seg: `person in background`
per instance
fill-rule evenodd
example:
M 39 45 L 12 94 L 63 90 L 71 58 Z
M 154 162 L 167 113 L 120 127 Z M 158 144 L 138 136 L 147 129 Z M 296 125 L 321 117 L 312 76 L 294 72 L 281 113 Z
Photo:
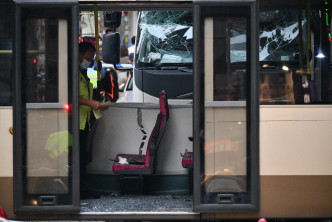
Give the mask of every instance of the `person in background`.
M 134 60 L 134 53 L 130 53 L 132 54 L 129 54 L 128 61 L 129 59 L 129 64 L 133 64 Z
M 128 58 L 129 54 L 128 53 L 128 49 L 126 45 L 122 45 L 120 48 L 120 64 L 128 64 Z
M 131 53 L 135 53 L 135 38 L 137 37 L 133 36 L 131 39 L 132 47 L 131 45 L 128 49 L 128 53 L 130 56 Z
M 86 165 L 88 161 L 88 157 L 87 140 L 90 127 L 89 120 L 90 122 L 90 114 L 91 110 L 106 110 L 108 107 L 99 102 L 92 99 L 93 93 L 93 86 L 89 79 L 87 75 L 87 68 L 89 68 L 93 61 L 94 55 L 96 50 L 94 46 L 89 42 L 83 42 L 79 44 L 79 91 L 80 125 L 80 177 L 81 175 L 80 184 L 81 194 L 82 198 L 86 198 L 90 191 L 87 184 L 86 171 Z
M 134 60 L 134 53 L 131 53 L 128 58 L 129 64 L 132 64 L 133 66 Z M 127 75 L 126 84 L 128 80 L 129 80 L 133 73 L 133 72 L 132 68 L 131 70 L 127 72 Z
M 120 48 L 120 64 L 128 64 L 128 49 L 126 45 L 122 45 Z M 123 86 L 126 82 L 127 78 L 127 71 L 118 71 L 118 82 L 119 88 L 123 83 Z

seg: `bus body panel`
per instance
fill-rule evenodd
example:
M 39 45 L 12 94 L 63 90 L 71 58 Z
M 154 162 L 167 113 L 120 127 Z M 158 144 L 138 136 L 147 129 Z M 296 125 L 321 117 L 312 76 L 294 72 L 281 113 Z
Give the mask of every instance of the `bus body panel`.
M 332 184 L 332 168 L 330 162 L 332 155 L 329 145 L 332 141 L 331 132 L 332 134 L 332 107 L 329 105 L 301 106 L 274 106 L 260 105 L 260 182 L 261 205 L 260 216 L 264 217 L 293 218 L 328 218 L 332 216 L 332 209 L 331 204 L 332 196 L 332 192 L 330 188 Z
M 296 106 L 271 106 L 261 105 L 260 110 L 260 188 L 261 198 L 260 211 L 256 213 L 229 213 L 201 214 L 201 218 L 212 218 L 227 219 L 234 218 L 257 218 L 261 217 L 274 218 L 332 218 L 332 207 L 331 203 L 332 197 L 332 173 L 330 161 L 332 153 L 327 144 L 331 144 L 331 133 L 332 107 L 328 105 Z M 1 123 L 6 122 L 5 127 L 1 124 L 2 139 L 7 134 L 7 145 L 2 147 L 1 173 L 1 198 L 0 205 L 4 207 L 10 219 L 32 219 L 37 217 L 30 215 L 19 216 L 13 213 L 13 178 L 10 169 L 13 163 L 12 150 L 12 136 L 9 132 L 9 127 L 11 123 L 11 118 L 7 118 L 11 113 L 11 108 L 1 108 Z M 133 124 L 134 138 L 132 144 L 136 148 L 127 150 L 138 153 L 138 146 L 142 135 L 136 121 L 137 104 L 135 108 L 114 108 L 113 112 L 108 109 L 103 118 L 114 119 L 113 113 L 122 112 L 126 109 L 134 115 L 127 122 Z M 114 158 L 111 153 L 126 151 L 116 146 L 118 150 L 113 150 L 111 145 L 102 147 L 94 147 L 94 158 L 100 158 L 101 153 L 108 152 L 100 166 L 93 160 L 89 167 L 90 173 L 99 173 L 98 168 L 106 166 L 111 168 L 112 163 L 108 158 Z M 183 148 L 190 150 L 190 144 L 185 135 L 180 135 L 184 141 L 174 153 L 184 152 Z M 184 120 L 177 114 L 192 108 L 179 108 L 173 107 L 170 118 Z M 157 113 L 157 107 L 146 109 L 142 108 L 143 120 L 145 115 L 152 115 Z M 97 213 L 93 215 L 72 215 L 71 218 L 101 218 Z M 102 132 L 100 136 L 105 139 L 106 130 L 108 126 L 106 121 L 104 126 L 100 126 Z M 120 214 L 104 216 L 104 218 L 117 218 L 122 219 L 126 217 Z M 175 120 L 167 126 L 172 129 L 178 127 Z M 44 215 L 37 218 L 60 218 L 55 215 L 51 216 Z M 126 127 L 119 127 L 120 134 L 129 129 Z M 146 122 L 142 123 L 147 130 L 152 123 Z M 167 143 L 169 137 L 167 132 L 162 143 Z M 121 137 L 118 143 L 127 145 Z M 180 127 L 180 131 L 184 134 L 189 132 Z M 161 144 L 160 151 L 166 148 L 165 144 Z M 123 122 L 120 118 L 117 123 Z M 111 143 L 117 143 L 114 139 Z
M 328 144 L 332 144 L 332 139 L 331 135 L 332 131 L 332 108 L 329 104 L 325 106 L 261 106 L 260 123 L 260 175 L 285 175 L 289 176 L 306 175 L 314 175 L 318 176 L 323 175 L 332 175 L 332 168 L 330 161 L 332 157 L 332 153 Z
M 13 108 L 8 106 L 9 107 L 0 107 L 0 137 L 1 141 L 0 156 L 0 197 L 0 204 L 5 210 L 8 215 L 12 218 L 14 217 L 13 210 L 13 151 L 13 136 L 10 132 L 10 129 L 13 125 Z
M 0 165 L 0 176 L 3 177 L 13 177 L 13 136 L 10 132 L 10 128 L 13 126 L 13 116 L 12 118 L 13 111 L 12 107 L 0 107 L 0 125 L 1 145 L 0 154 L 1 158 Z

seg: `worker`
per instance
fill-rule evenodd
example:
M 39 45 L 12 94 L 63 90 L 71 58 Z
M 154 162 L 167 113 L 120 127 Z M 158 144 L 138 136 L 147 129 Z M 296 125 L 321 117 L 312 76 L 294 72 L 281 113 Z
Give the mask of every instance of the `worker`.
M 134 36 L 132 36 L 131 40 L 131 44 L 132 44 L 128 49 L 128 53 L 130 56 L 131 53 L 135 53 L 135 41 L 136 37 Z
M 79 44 L 79 93 L 80 115 L 80 177 L 81 175 L 80 183 L 81 195 L 82 199 L 89 196 L 91 193 L 87 182 L 86 165 L 88 162 L 88 153 L 87 146 L 88 142 L 87 140 L 90 127 L 89 123 L 91 110 L 106 110 L 108 107 L 99 102 L 92 99 L 93 93 L 93 86 L 89 79 L 87 75 L 87 69 L 93 64 L 93 60 L 96 49 L 90 42 L 83 42 Z

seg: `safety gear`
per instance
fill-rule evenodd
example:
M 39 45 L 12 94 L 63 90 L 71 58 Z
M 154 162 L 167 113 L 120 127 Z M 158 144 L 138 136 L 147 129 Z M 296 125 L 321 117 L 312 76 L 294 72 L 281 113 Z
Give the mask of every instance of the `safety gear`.
M 119 98 L 118 77 L 116 72 L 110 69 L 105 72 L 105 76 L 104 77 L 101 81 L 104 92 L 105 90 L 106 99 L 111 102 L 116 102 L 118 99 Z
M 48 152 L 49 156 L 53 159 L 58 157 L 59 156 L 63 153 L 67 153 L 68 151 L 68 147 L 71 147 L 72 145 L 72 135 L 66 130 L 62 131 L 60 131 L 50 134 L 47 141 L 45 148 Z
M 85 70 L 90 67 L 90 62 L 85 59 L 83 59 L 83 60 L 80 64 L 80 68 L 84 70 Z
M 93 87 L 89 79 L 80 72 L 79 92 L 79 96 L 84 99 L 91 100 L 92 100 L 93 91 Z M 90 114 L 91 110 L 91 107 L 89 106 L 84 105 L 80 105 L 80 130 L 84 130 L 87 122 L 89 123 Z
M 87 76 L 88 76 L 90 80 L 91 81 L 89 82 L 93 84 L 93 88 L 97 88 L 97 79 L 98 81 L 97 76 L 97 71 L 93 69 L 87 69 Z

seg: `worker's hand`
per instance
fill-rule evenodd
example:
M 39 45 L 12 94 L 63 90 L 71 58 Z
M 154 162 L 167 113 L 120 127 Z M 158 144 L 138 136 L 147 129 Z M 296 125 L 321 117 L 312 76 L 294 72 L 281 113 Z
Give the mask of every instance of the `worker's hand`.
M 104 111 L 108 109 L 108 106 L 104 104 L 94 100 L 88 100 L 80 97 L 79 99 L 80 105 L 84 105 L 89 106 L 94 110 L 100 110 Z
M 103 104 L 97 101 L 93 100 L 91 100 L 90 102 L 90 106 L 93 110 L 97 110 L 102 108 L 101 107 L 103 106 Z
M 100 108 L 101 111 L 104 111 L 108 109 L 108 106 L 102 104 L 102 106 Z

